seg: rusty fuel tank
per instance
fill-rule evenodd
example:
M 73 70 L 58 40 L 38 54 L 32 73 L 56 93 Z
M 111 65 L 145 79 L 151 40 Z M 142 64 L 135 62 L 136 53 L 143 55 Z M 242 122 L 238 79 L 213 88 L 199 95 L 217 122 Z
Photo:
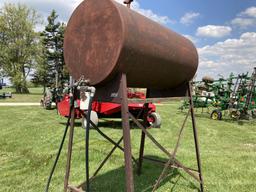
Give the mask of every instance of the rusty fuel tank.
M 127 83 L 129 87 L 154 88 L 174 88 L 185 82 L 191 80 L 195 74 L 198 66 L 198 56 L 197 51 L 193 44 L 186 38 L 124 6 L 111 0 L 86 0 L 79 5 L 73 13 L 68 23 L 65 34 L 64 45 L 64 53 L 65 61 L 70 73 L 75 79 L 79 79 L 83 74 L 85 78 L 90 79 L 92 85 L 98 86 L 102 86 L 109 81 L 119 73 L 125 73 L 127 76 Z

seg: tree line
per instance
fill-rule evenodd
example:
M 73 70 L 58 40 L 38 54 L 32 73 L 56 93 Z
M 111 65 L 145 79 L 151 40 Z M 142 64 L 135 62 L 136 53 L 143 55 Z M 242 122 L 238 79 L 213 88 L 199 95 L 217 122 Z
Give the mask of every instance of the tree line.
M 63 47 L 64 34 L 66 26 L 64 23 L 57 21 L 58 16 L 55 10 L 52 10 L 47 19 L 47 23 L 42 31 L 35 28 L 42 25 L 42 19 L 34 9 L 29 8 L 25 5 L 19 4 L 12 4 L 8 3 L 3 5 L 0 9 L 0 76 L 9 78 L 17 93 L 28 93 L 28 81 L 30 81 L 34 84 L 43 86 L 44 88 L 48 86 L 55 87 L 61 86 L 64 82 L 68 80 L 69 76 L 64 64 Z

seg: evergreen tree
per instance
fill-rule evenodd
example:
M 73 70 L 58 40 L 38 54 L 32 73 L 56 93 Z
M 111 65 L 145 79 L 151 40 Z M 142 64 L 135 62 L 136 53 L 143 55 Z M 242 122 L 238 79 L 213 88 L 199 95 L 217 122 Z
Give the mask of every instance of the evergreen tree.
M 37 58 L 37 63 L 35 69 L 35 71 L 33 75 L 32 82 L 36 85 L 42 85 L 44 88 L 43 93 L 45 93 L 46 87 L 51 85 L 51 83 L 50 83 L 52 80 L 50 73 L 52 71 L 52 67 L 48 64 L 46 56 L 46 50 L 44 46 L 43 45 L 43 40 L 41 37 L 40 42 L 40 50 L 39 55 Z
M 56 22 L 58 16 L 55 10 L 53 10 L 48 18 L 48 23 L 45 28 L 45 30 L 41 33 L 42 43 L 43 48 L 42 49 L 42 53 L 43 57 L 39 63 L 35 72 L 33 80 L 36 83 L 41 84 L 45 87 L 46 85 L 51 86 L 55 85 L 56 88 L 62 84 L 65 79 L 68 79 L 68 74 L 65 69 L 64 65 L 63 46 L 65 27 L 66 27 L 64 23 Z

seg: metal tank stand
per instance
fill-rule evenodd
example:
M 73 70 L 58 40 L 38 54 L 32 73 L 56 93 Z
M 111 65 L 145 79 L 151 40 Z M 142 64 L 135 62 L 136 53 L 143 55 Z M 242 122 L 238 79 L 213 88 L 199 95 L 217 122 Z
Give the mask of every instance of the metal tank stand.
M 158 142 L 148 131 L 148 124 L 139 122 L 138 119 L 131 114 L 128 109 L 127 87 L 127 83 L 126 74 L 121 74 L 114 82 L 117 84 L 113 87 L 118 86 L 117 93 L 115 98 L 115 102 L 121 103 L 122 125 L 123 135 L 118 141 L 114 141 L 104 133 L 91 121 L 89 121 L 92 127 L 102 136 L 111 143 L 113 144 L 113 148 L 111 149 L 109 153 L 101 163 L 96 170 L 89 179 L 87 177 L 86 181 L 75 187 L 69 184 L 69 179 L 72 151 L 74 128 L 74 124 L 75 118 L 74 111 L 72 111 L 71 116 L 69 139 L 67 160 L 65 181 L 64 182 L 64 191 L 81 192 L 86 191 L 90 191 L 90 184 L 117 148 L 124 152 L 125 174 L 125 179 L 126 185 L 125 190 L 128 192 L 134 192 L 133 166 L 132 162 L 134 162 L 137 167 L 137 172 L 140 176 L 142 170 L 143 160 L 148 160 L 160 163 L 164 165 L 163 171 L 154 185 L 152 191 L 155 191 L 164 177 L 167 169 L 170 168 L 176 168 L 181 169 L 191 176 L 200 183 L 200 191 L 203 192 L 204 191 L 203 184 L 203 180 L 199 148 L 196 124 L 195 119 L 192 96 L 191 93 L 191 86 L 189 82 L 187 85 L 188 95 L 190 102 L 190 107 L 179 132 L 178 139 L 174 151 L 171 153 Z M 189 168 L 184 165 L 176 158 L 176 154 L 181 141 L 182 134 L 184 131 L 186 122 L 190 114 L 192 121 L 193 133 L 197 163 L 197 170 Z M 142 131 L 141 137 L 140 152 L 138 162 L 132 155 L 131 143 L 130 128 L 129 120 L 132 120 Z M 169 159 L 167 162 L 160 161 L 155 159 L 144 157 L 144 150 L 145 140 L 147 136 L 162 152 L 166 154 Z M 148 114 L 147 113 L 148 102 L 144 106 L 144 114 Z M 84 117 L 88 116 L 82 111 L 80 111 Z M 120 146 L 120 144 L 123 140 L 124 144 L 124 147 Z M 145 119 L 147 117 L 144 115 Z
M 64 181 L 64 191 L 66 192 L 70 186 L 69 185 L 69 180 L 71 164 L 72 153 L 73 145 L 74 130 L 75 118 L 75 108 L 72 108 L 71 112 L 71 116 L 70 127 L 69 134 L 68 147 L 67 156 L 66 171 Z
M 174 149 L 172 153 L 171 153 L 164 148 L 147 130 L 146 127 L 141 124 L 130 114 L 130 116 L 135 123 L 142 129 L 140 148 L 139 160 L 138 164 L 139 164 L 137 171 L 137 174 L 141 175 L 142 164 L 144 159 L 158 163 L 163 164 L 164 164 L 164 168 L 158 179 L 155 184 L 152 191 L 156 191 L 156 190 L 159 186 L 160 183 L 164 177 L 166 172 L 170 167 L 174 168 L 178 168 L 183 170 L 192 177 L 199 182 L 200 186 L 200 191 L 202 192 L 204 191 L 203 182 L 200 153 L 199 147 L 197 130 L 196 126 L 194 110 L 193 105 L 193 103 L 191 91 L 191 83 L 188 83 L 187 87 L 190 106 L 186 116 L 179 132 L 178 138 Z M 185 125 L 187 120 L 189 116 L 189 114 L 191 115 L 192 123 L 193 133 L 195 148 L 197 164 L 197 170 L 184 166 L 182 163 L 177 160 L 176 155 L 179 146 L 181 141 L 182 134 L 184 131 Z M 146 135 L 163 153 L 165 153 L 169 158 L 170 159 L 166 162 L 151 158 L 146 157 L 142 156 L 144 155 L 144 148 Z
M 86 181 L 77 186 L 70 185 L 69 183 L 70 173 L 72 154 L 73 138 L 74 134 L 75 114 L 75 108 L 71 108 L 71 119 L 70 124 L 69 137 L 67 157 L 66 172 L 64 182 L 64 192 L 70 191 L 75 192 L 81 192 L 85 190 L 85 187 L 87 192 L 90 191 L 90 183 L 96 176 L 101 169 L 116 149 L 118 148 L 124 152 L 125 165 L 126 181 L 126 185 L 127 191 L 134 191 L 133 176 L 132 160 L 137 164 L 136 159 L 132 156 L 131 149 L 130 133 L 129 116 L 128 106 L 126 77 L 125 73 L 120 76 L 120 82 L 116 82 L 119 86 L 118 96 L 118 100 L 121 104 L 122 122 L 123 132 L 123 136 L 116 142 L 114 141 L 100 130 L 92 121 L 88 121 L 93 128 L 102 136 L 107 140 L 114 145 L 114 146 L 109 153 L 96 170 L 93 174 L 91 178 L 86 177 Z M 88 114 L 81 110 L 80 111 L 84 118 L 87 118 Z M 86 147 L 86 154 L 88 154 L 89 147 L 87 142 Z M 120 146 L 120 144 L 123 140 L 124 144 L 124 147 Z M 85 169 L 89 171 L 89 166 Z M 88 129 L 88 124 L 86 129 Z

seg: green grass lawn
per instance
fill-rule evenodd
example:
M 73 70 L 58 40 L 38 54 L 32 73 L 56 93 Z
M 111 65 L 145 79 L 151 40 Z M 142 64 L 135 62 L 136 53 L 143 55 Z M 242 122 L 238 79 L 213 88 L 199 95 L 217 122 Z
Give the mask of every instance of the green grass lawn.
M 28 94 L 17 94 L 15 93 L 15 89 L 11 88 L 2 88 L 4 89 L 0 90 L 0 93 L 7 92 L 12 92 L 12 98 L 10 98 L 0 99 L 0 102 L 40 102 L 41 97 L 42 99 L 43 88 L 41 87 L 37 87 L 35 88 L 29 88 L 30 93 Z
M 61 139 L 65 125 L 66 119 L 57 115 L 55 110 L 47 111 L 39 107 L 0 107 L 0 124 L 1 128 L 0 137 L 0 192 L 14 192 L 21 191 L 28 192 L 43 191 Z M 221 121 L 216 121 L 209 119 L 209 114 L 201 114 L 199 109 L 196 114 L 201 152 L 203 173 L 205 182 L 205 187 L 206 191 L 217 192 L 253 192 L 256 188 L 256 121 L 244 121 L 234 122 L 225 118 Z M 180 102 L 172 102 L 168 105 L 157 106 L 157 110 L 161 114 L 163 123 L 161 129 L 151 129 L 150 132 L 155 135 L 158 141 L 166 147 L 170 151 L 172 151 L 178 134 L 179 129 L 186 114 L 177 110 Z M 107 163 L 91 185 L 93 191 L 105 191 L 117 192 L 124 191 L 124 163 L 122 151 L 117 150 Z M 78 184 L 85 179 L 84 146 L 84 130 L 80 128 L 80 124 L 78 123 L 75 130 L 74 146 L 72 166 L 71 183 Z M 170 171 L 168 177 L 164 179 L 158 191 L 163 192 L 173 191 L 180 192 L 198 191 L 198 184 L 189 176 L 181 170 Z M 99 164 L 110 150 L 112 145 L 100 136 L 95 130 L 90 130 L 90 173 L 92 174 Z M 142 176 L 135 176 L 135 191 L 151 191 L 151 188 L 163 168 L 150 162 L 144 161 Z M 188 166 L 196 168 L 196 164 L 193 143 L 191 121 L 188 121 L 177 156 L 179 160 Z M 65 171 L 66 155 L 66 144 L 53 178 L 50 191 L 57 192 L 63 191 L 63 183 Z M 120 122 L 107 124 L 105 121 L 101 121 L 99 127 L 108 135 L 115 140 L 119 139 L 122 133 L 120 126 Z M 136 126 L 131 130 L 132 138 L 132 149 L 133 154 L 137 159 L 139 152 L 140 134 L 141 132 Z M 145 155 L 157 157 L 161 159 L 166 159 L 166 156 L 147 139 L 146 142 Z

